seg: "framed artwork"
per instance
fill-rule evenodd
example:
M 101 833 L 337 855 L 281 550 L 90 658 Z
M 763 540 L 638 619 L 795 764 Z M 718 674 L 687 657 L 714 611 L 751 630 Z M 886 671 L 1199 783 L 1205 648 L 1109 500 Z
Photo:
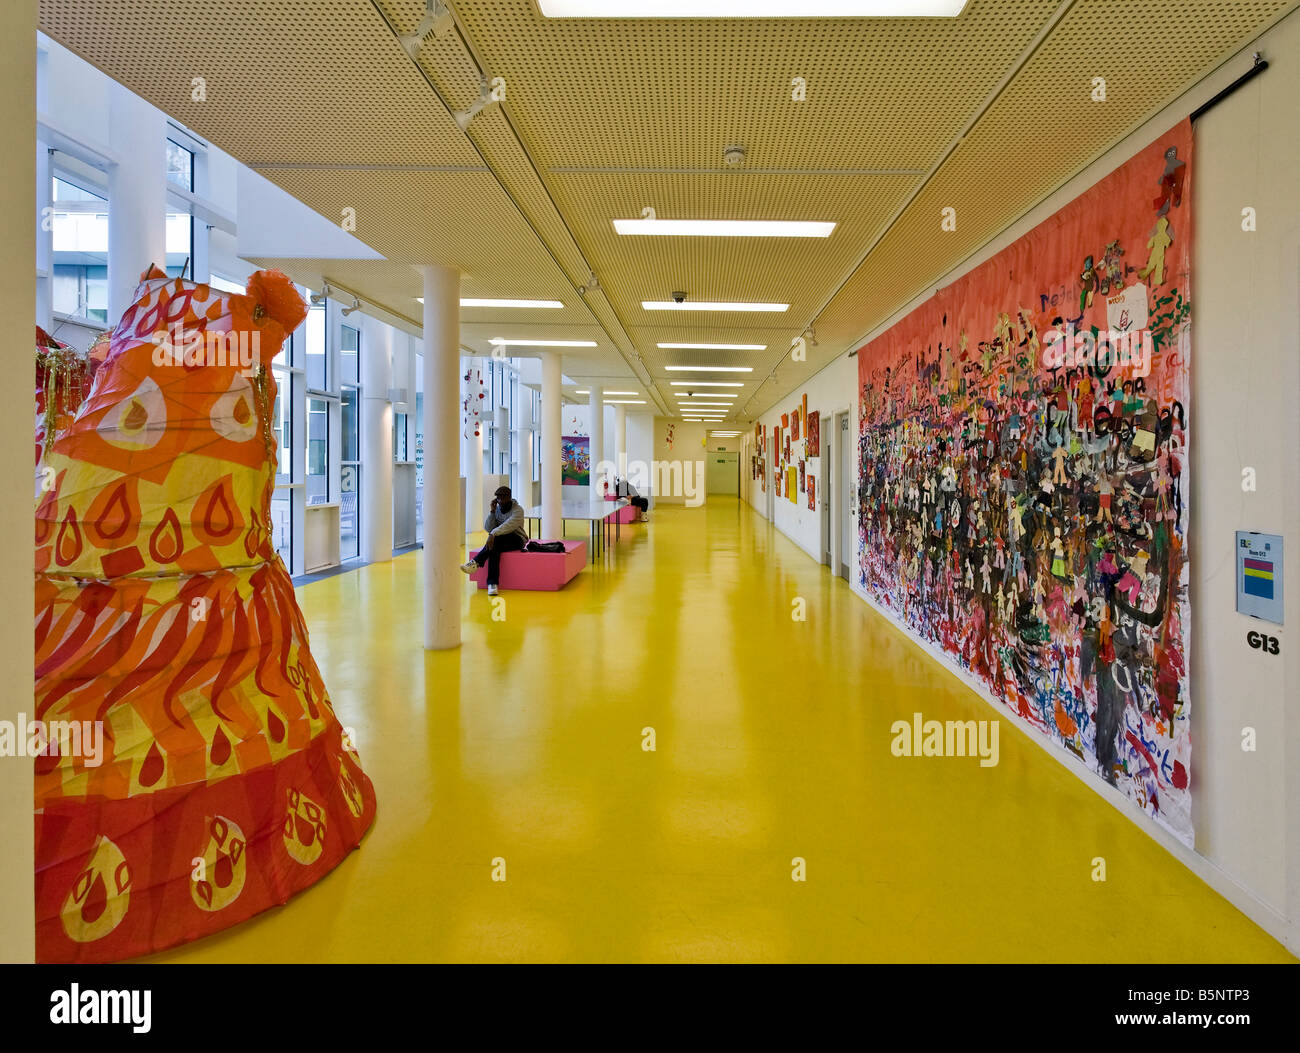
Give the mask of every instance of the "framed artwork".
M 561 454 L 562 474 L 562 485 L 571 485 L 586 486 L 590 484 L 590 438 L 586 436 L 562 436 Z
M 819 457 L 821 453 L 820 448 L 820 415 L 818 411 L 812 411 L 807 418 L 806 431 L 809 457 Z
M 807 491 L 808 509 L 816 511 L 815 492 L 815 476 L 809 475 L 807 479 Z

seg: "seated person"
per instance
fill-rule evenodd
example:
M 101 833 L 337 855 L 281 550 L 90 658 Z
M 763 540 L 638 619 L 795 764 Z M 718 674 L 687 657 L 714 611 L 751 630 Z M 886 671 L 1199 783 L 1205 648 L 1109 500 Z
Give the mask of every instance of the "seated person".
M 502 486 L 497 489 L 484 522 L 484 529 L 488 531 L 488 537 L 480 551 L 459 568 L 466 574 L 471 574 L 486 563 L 488 568 L 487 581 L 489 596 L 496 596 L 498 591 L 500 557 L 503 552 L 522 550 L 528 540 L 523 509 L 517 502 L 513 501 L 510 487 Z
M 648 499 L 641 497 L 637 491 L 626 479 L 616 480 L 615 487 L 616 497 L 628 499 L 630 504 L 638 510 L 637 522 L 648 522 L 648 510 L 649 506 Z

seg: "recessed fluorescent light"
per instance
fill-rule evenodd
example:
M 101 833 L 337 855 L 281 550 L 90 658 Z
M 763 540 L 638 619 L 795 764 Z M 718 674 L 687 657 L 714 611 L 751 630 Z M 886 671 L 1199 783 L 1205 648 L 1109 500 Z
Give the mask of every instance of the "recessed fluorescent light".
M 560 309 L 564 307 L 563 302 L 551 300 L 474 298 L 461 298 L 460 307 L 491 308 L 521 308 Z
M 743 387 L 746 382 L 730 382 L 708 381 L 701 380 L 699 381 L 675 381 L 669 382 L 670 386 L 677 387 Z
M 679 365 L 663 367 L 668 371 L 690 371 L 713 372 L 753 372 L 753 367 L 702 366 L 684 366 Z
M 702 409 L 706 407 L 714 407 L 735 408 L 730 404 L 724 403 L 702 402 L 692 402 L 685 406 L 679 406 L 679 409 L 686 409 L 690 411 L 697 409 Z
M 674 392 L 675 397 L 679 399 L 702 398 L 722 398 L 733 399 L 738 398 L 739 393 L 733 392 L 723 392 L 705 391 L 703 392 Z
M 835 230 L 836 222 L 757 220 L 682 220 L 660 219 L 616 219 L 611 222 L 619 235 L 666 236 L 765 237 L 826 238 Z
M 634 391 L 604 391 L 603 395 L 635 395 L 640 394 L 640 392 Z
M 617 399 L 612 400 L 606 399 L 603 404 L 610 405 L 631 404 L 642 405 L 646 404 L 645 400 Z
M 712 430 L 709 434 L 716 437 L 737 437 L 743 434 L 741 431 L 730 431 Z
M 767 349 L 766 344 L 737 344 L 715 343 L 673 343 L 665 342 L 655 345 L 661 349 L 690 349 L 713 350 L 751 350 L 758 351 Z
M 575 390 L 574 394 L 582 395 L 586 395 L 590 394 L 589 390 L 583 389 L 578 389 L 580 390 Z
M 642 307 L 646 310 L 679 311 L 783 312 L 791 305 L 784 303 L 701 301 L 642 301 Z
M 522 339 L 492 338 L 488 342 L 493 345 L 505 346 L 560 347 L 595 347 L 599 345 L 594 341 L 535 340 Z
M 547 300 L 515 299 L 472 298 L 461 298 L 458 304 L 462 307 L 559 309 L 565 307 L 561 301 Z M 417 302 L 424 304 L 424 297 L 416 297 Z
M 956 17 L 965 7 L 967 0 L 660 0 L 659 0 L 537 0 L 543 17 L 554 18 L 849 18 L 884 17 Z

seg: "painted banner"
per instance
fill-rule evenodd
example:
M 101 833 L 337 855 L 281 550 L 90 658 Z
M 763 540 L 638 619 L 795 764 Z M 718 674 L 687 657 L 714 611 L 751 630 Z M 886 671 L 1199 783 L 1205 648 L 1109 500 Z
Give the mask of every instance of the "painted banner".
M 1190 844 L 1187 492 L 1189 405 L 1192 132 L 1185 121 L 1042 223 L 859 350 L 859 588 L 983 683 L 1017 715 L 1059 743 Z
M 562 485 L 576 485 L 587 486 L 590 482 L 590 438 L 586 436 L 562 435 L 561 451 Z

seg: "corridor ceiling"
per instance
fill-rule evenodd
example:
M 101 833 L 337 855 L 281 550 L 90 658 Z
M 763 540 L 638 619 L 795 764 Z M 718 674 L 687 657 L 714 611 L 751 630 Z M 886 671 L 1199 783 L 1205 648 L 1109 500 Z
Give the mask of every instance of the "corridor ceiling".
M 410 264 L 438 263 L 461 269 L 463 297 L 559 299 L 563 310 L 462 308 L 462 345 L 488 355 L 492 338 L 590 340 L 598 347 L 565 350 L 564 373 L 582 384 L 640 393 L 649 408 L 676 414 L 672 379 L 745 380 L 732 421 L 750 421 L 863 336 L 1286 12 L 1300 0 L 971 0 L 957 18 L 787 19 L 547 19 L 532 0 L 450 0 L 454 23 L 405 44 L 427 15 L 424 0 L 39 0 L 40 26 L 50 36 L 334 222 L 355 209 L 357 237 L 387 258 L 383 261 L 258 259 L 303 279 L 319 276 L 419 326 L 421 284 Z M 640 218 L 648 207 L 661 219 L 834 220 L 828 238 L 629 237 L 616 235 L 611 220 Z M 641 301 L 668 301 L 679 290 L 691 300 L 788 302 L 785 313 L 648 312 Z M 765 344 L 763 352 L 660 349 L 658 343 Z M 472 108 L 484 82 L 505 92 L 460 127 L 453 113 Z M 749 374 L 681 374 L 664 367 L 695 364 L 752 367 Z M 791 341 L 813 325 L 806 363 L 789 360 Z M 941 209 L 956 209 L 957 230 L 940 231 Z M 740 166 L 723 162 L 728 146 L 745 148 Z M 1105 77 L 1106 101 L 1092 99 L 1093 77 Z M 206 100 L 191 97 L 195 77 L 204 77 Z

